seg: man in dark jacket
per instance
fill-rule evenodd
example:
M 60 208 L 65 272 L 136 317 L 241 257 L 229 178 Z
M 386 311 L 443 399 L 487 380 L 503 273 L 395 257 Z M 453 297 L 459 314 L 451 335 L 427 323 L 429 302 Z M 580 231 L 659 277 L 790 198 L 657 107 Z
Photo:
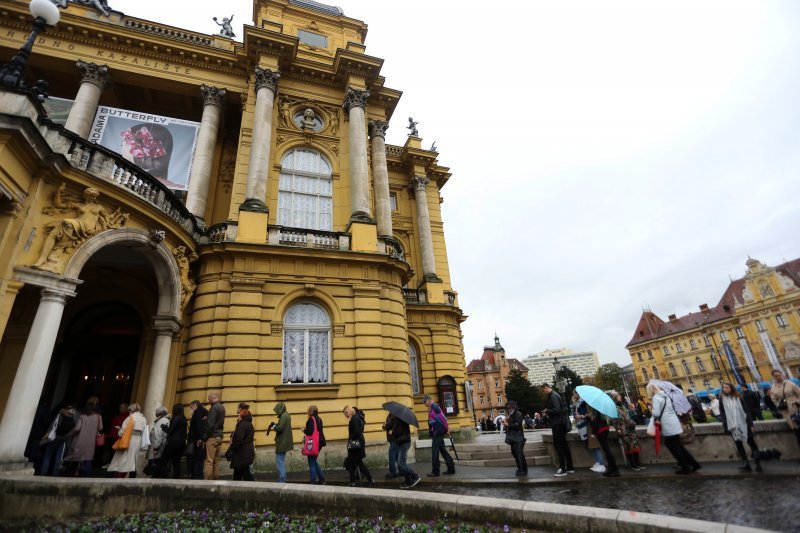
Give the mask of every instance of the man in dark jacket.
M 441 454 L 445 461 L 447 468 L 445 474 L 450 475 L 455 473 L 454 461 L 447 451 L 444 442 L 444 436 L 448 430 L 446 426 L 446 418 L 439 405 L 435 403 L 428 394 L 422 399 L 429 410 L 429 429 L 432 442 L 431 452 L 432 458 L 432 471 L 427 475 L 430 477 L 438 477 L 440 474 L 440 464 L 439 455 Z
M 526 440 L 524 434 L 523 417 L 519 410 L 516 402 L 510 399 L 507 403 L 509 410 L 509 416 L 502 422 L 506 429 L 506 441 L 511 447 L 511 453 L 515 460 L 517 468 L 515 476 L 527 476 L 528 470 L 526 459 L 524 455 L 524 447 Z
M 566 438 L 568 418 L 568 408 L 563 398 L 548 384 L 544 383 L 541 388 L 547 397 L 547 401 L 545 412 L 548 418 L 551 427 L 554 447 L 559 460 L 559 468 L 555 474 L 556 477 L 560 477 L 570 474 L 574 474 L 573 462 Z
M 291 423 L 291 418 L 283 402 L 278 402 L 273 409 L 279 421 L 270 425 L 275 432 L 275 441 L 276 467 L 278 474 L 278 483 L 286 483 L 286 474 L 285 461 L 286 453 L 293 450 L 293 443 Z
M 692 415 L 696 422 L 703 423 L 707 422 L 707 417 L 701 403 L 697 397 L 692 389 L 688 390 L 687 400 L 689 401 L 692 411 Z
M 398 472 L 398 446 L 394 439 L 392 428 L 394 427 L 395 418 L 390 412 L 387 417 L 382 427 L 386 432 L 387 441 L 389 445 L 388 455 L 389 467 L 389 471 L 385 476 L 388 480 L 403 475 Z
M 213 392 L 208 394 L 208 399 L 210 406 L 208 411 L 204 442 L 206 454 L 204 465 L 204 479 L 209 480 L 218 480 L 220 476 L 219 471 L 219 464 L 220 448 L 223 438 L 223 431 L 225 416 L 225 409 L 221 402 L 219 393 Z
M 397 445 L 397 467 L 398 475 L 404 477 L 404 483 L 399 487 L 402 489 L 410 489 L 416 486 L 420 482 L 420 478 L 412 468 L 407 464 L 406 457 L 411 444 L 411 437 L 409 424 L 399 418 L 392 416 L 385 425 L 388 425 L 387 430 L 392 435 L 392 441 Z
M 755 420 L 764 420 L 761 407 L 759 394 L 749 388 L 745 388 L 742 393 L 742 398 L 752 419 Z
M 190 403 L 190 409 L 192 412 L 188 434 L 188 441 L 194 445 L 193 453 L 187 455 L 187 467 L 190 479 L 203 479 L 203 465 L 205 457 L 204 440 L 208 412 L 199 400 L 195 400 Z

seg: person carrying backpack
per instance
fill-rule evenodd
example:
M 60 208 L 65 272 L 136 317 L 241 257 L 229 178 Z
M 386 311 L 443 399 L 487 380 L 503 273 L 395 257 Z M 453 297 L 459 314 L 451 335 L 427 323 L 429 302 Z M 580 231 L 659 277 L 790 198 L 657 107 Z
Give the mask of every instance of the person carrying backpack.
M 440 474 L 440 464 L 439 455 L 441 454 L 445 461 L 447 468 L 445 475 L 451 475 L 455 473 L 454 461 L 445 448 L 444 437 L 449 430 L 448 422 L 442 410 L 432 399 L 429 395 L 425 395 L 423 399 L 426 406 L 429 410 L 429 429 L 432 441 L 431 453 L 432 457 L 432 471 L 427 475 L 430 477 L 438 477 Z
M 559 462 L 559 468 L 554 475 L 560 477 L 570 474 L 574 474 L 573 463 L 571 453 L 566 440 L 566 435 L 571 429 L 571 423 L 569 418 L 567 405 L 563 398 L 547 383 L 543 383 L 542 388 L 543 392 L 547 395 L 547 401 L 545 412 L 549 419 L 553 438 L 553 443 Z

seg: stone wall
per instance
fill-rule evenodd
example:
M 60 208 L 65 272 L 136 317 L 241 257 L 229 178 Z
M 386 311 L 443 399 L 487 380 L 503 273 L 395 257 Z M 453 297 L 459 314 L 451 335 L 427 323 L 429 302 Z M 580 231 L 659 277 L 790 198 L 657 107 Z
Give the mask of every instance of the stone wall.
M 695 441 L 685 446 L 700 463 L 738 460 L 738 455 L 732 438 L 723 431 L 721 423 L 708 423 L 694 425 L 697 437 Z M 782 459 L 795 460 L 800 458 L 800 448 L 793 432 L 789 430 L 787 423 L 783 420 L 772 420 L 770 421 L 756 421 L 755 426 L 755 437 L 759 448 L 776 448 L 782 452 Z M 646 435 L 646 426 L 640 426 L 636 429 L 640 439 L 641 452 L 640 457 L 642 464 L 670 464 L 676 462 L 662 441 L 660 453 L 656 456 L 654 439 Z M 589 467 L 594 463 L 593 457 L 574 429 L 566 438 L 572 454 L 574 466 L 578 468 Z M 619 466 L 625 465 L 616 432 L 612 429 L 610 433 L 609 445 Z M 548 431 L 542 436 L 553 465 L 557 465 L 557 459 L 552 442 L 552 435 Z

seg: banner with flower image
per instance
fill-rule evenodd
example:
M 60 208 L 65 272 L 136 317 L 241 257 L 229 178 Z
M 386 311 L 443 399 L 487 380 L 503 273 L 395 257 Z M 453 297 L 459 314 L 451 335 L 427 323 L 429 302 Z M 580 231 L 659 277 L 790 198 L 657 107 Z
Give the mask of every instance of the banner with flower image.
M 196 122 L 104 106 L 99 106 L 90 134 L 89 140 L 114 151 L 160 180 L 167 187 L 174 190 L 188 190 L 188 184 L 197 135 L 200 124 Z

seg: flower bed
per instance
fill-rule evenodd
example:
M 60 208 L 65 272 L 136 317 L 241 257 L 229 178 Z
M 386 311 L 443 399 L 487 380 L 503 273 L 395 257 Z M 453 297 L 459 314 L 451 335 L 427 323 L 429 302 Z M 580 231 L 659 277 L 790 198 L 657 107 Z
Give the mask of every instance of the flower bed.
M 429 532 L 480 533 L 500 531 L 509 532 L 509 527 L 489 524 L 478 526 L 462 523 L 453 523 L 446 520 L 432 521 L 409 521 L 402 518 L 391 520 L 380 517 L 370 519 L 350 517 L 325 517 L 317 516 L 295 517 L 270 511 L 261 512 L 239 513 L 223 511 L 181 511 L 183 512 L 134 514 L 96 520 L 30 526 L 21 530 L 54 533 L 135 532 L 157 533 L 164 532 L 193 531 L 199 533 L 224 532 L 267 532 L 274 533 L 289 532 L 296 533 L 349 532 L 425 533 Z

